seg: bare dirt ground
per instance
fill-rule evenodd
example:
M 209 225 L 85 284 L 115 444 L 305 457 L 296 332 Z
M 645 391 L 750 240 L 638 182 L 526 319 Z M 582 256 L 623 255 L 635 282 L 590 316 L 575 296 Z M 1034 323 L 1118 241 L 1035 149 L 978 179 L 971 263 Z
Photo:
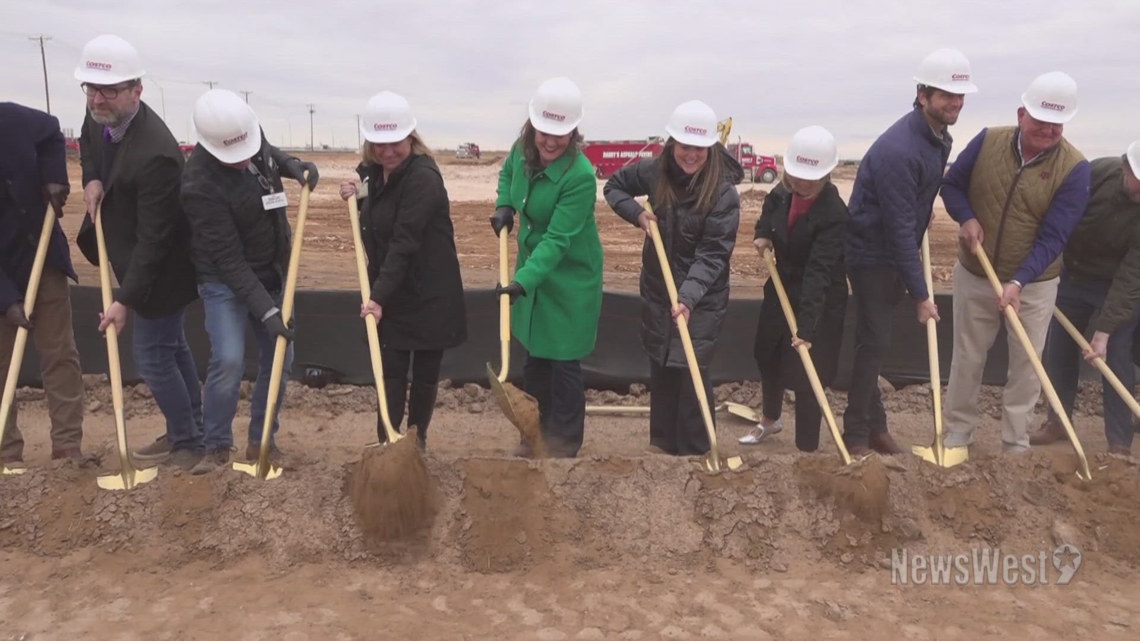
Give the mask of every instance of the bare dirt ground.
M 1133 578 L 1140 560 L 1140 469 L 1136 459 L 1105 456 L 1098 384 L 1082 387 L 1075 423 L 1092 465 L 1093 481 L 1077 480 L 1072 450 L 1062 443 L 1010 458 L 999 454 L 1000 389 L 985 388 L 978 402 L 985 416 L 968 463 L 945 471 L 911 456 L 869 459 L 842 471 L 826 428 L 817 455 L 797 453 L 791 433 L 793 407 L 785 403 L 785 431 L 760 447 L 742 448 L 735 440 L 751 426 L 723 411 L 717 416 L 722 455 L 743 455 L 744 469 L 710 476 L 691 461 L 648 452 L 646 417 L 591 415 L 579 459 L 533 462 L 508 456 L 518 437 L 484 387 L 442 385 L 426 460 L 441 501 L 431 529 L 412 541 L 378 546 L 363 540 L 346 493 L 347 474 L 375 434 L 374 390 L 334 385 L 320 390 L 289 383 L 279 439 L 289 461 L 282 478 L 262 482 L 229 469 L 196 478 L 163 466 L 156 480 L 126 493 L 100 490 L 94 476 L 118 469 L 110 393 L 103 375 L 88 375 L 85 450 L 103 456 L 100 471 L 50 461 L 43 391 L 18 390 L 29 472 L 0 481 L 0 640 L 93 639 L 477 639 L 600 640 L 701 639 L 1134 639 L 1140 626 L 1140 591 Z M 1052 552 L 1061 541 L 1074 542 L 1084 554 L 1072 583 L 1057 586 L 1053 565 L 1046 560 L 1048 585 L 900 585 L 890 568 L 892 553 L 959 554 L 985 547 L 1020 556 Z M 352 156 L 318 157 L 324 181 L 314 196 L 301 274 L 306 287 L 353 287 L 351 242 L 334 185 L 352 172 Z M 466 282 L 477 287 L 492 282 L 496 251 L 487 221 L 497 165 L 445 163 Z M 607 263 L 607 287 L 635 287 L 642 238 L 599 203 Z M 918 384 L 886 395 L 892 428 L 903 446 L 931 441 L 929 389 Z M 760 199 L 746 194 L 741 246 L 734 258 L 735 294 L 759 293 L 760 265 L 748 242 Z M 164 425 L 144 385 L 126 389 L 126 415 L 131 442 L 139 446 L 161 433 Z M 953 227 L 943 215 L 936 226 L 935 263 L 945 271 L 953 263 Z M 717 398 L 759 407 L 759 385 L 748 381 L 717 387 Z M 647 405 L 646 389 L 632 385 L 629 395 L 590 391 L 592 405 Z M 248 417 L 247 383 L 236 426 L 239 446 Z M 65 217 L 69 237 L 79 227 L 77 197 Z M 836 392 L 831 407 L 841 417 L 846 397 Z M 96 284 L 93 269 L 82 267 L 84 284 Z

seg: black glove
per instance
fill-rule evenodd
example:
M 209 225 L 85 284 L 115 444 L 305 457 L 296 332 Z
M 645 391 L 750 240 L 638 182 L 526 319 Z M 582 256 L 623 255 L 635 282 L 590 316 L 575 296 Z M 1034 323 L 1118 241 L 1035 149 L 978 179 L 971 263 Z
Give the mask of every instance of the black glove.
M 264 325 L 271 336 L 278 337 L 284 337 L 288 341 L 294 341 L 294 336 L 292 319 L 288 326 L 285 325 L 280 312 L 276 312 L 264 321 Z
M 32 330 L 34 325 L 25 314 L 23 303 L 18 301 L 9 306 L 5 313 L 5 318 L 7 322 L 16 327 L 22 327 L 28 330 Z
M 51 205 L 57 217 L 61 218 L 63 214 L 63 209 L 70 191 L 69 184 L 52 183 L 44 184 L 43 191 L 44 197 Z
M 512 304 L 518 297 L 527 295 L 524 289 L 520 284 L 515 281 L 511 281 L 508 285 L 504 286 L 500 285 L 496 285 L 495 290 L 495 295 L 508 295 Z
M 307 183 L 311 191 L 314 190 L 318 183 L 319 175 L 316 165 L 307 161 L 302 161 L 297 158 L 292 158 L 283 165 L 284 173 L 298 181 L 303 187 L 306 183 L 304 172 L 308 170 L 308 176 Z
M 513 208 L 507 206 L 503 206 L 496 209 L 494 213 L 490 218 L 491 225 L 496 236 L 500 236 L 500 232 L 504 227 L 507 229 L 508 235 L 512 231 L 514 222 L 514 216 L 515 212 Z

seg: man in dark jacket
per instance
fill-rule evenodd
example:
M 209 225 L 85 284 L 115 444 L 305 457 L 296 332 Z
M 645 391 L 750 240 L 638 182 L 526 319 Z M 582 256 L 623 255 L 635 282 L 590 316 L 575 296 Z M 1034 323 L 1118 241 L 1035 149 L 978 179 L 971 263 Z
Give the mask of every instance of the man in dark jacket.
M 193 256 L 211 344 L 211 354 L 205 386 L 204 448 L 207 454 L 191 472 L 199 475 L 228 463 L 233 441 L 232 424 L 237 408 L 244 365 L 246 325 L 252 328 L 260 354 L 258 374 L 253 393 L 246 458 L 253 461 L 258 455 L 267 406 L 268 393 L 277 336 L 293 340 L 293 329 L 283 321 L 281 309 L 291 244 L 291 231 L 286 213 L 286 198 L 281 179 L 282 172 L 314 188 L 318 178 L 316 166 L 283 153 L 264 138 L 257 117 L 249 106 L 232 92 L 218 89 L 203 94 L 195 105 L 193 119 L 199 142 L 184 169 L 180 198 L 191 223 Z M 293 354 L 291 342 L 288 349 L 278 398 L 282 400 Z M 271 460 L 281 461 L 275 441 L 271 441 Z M 274 415 L 271 438 L 278 432 L 279 422 Z
M 133 454 L 141 462 L 156 462 L 169 458 L 171 463 L 188 470 L 201 456 L 201 393 L 197 369 L 184 333 L 185 307 L 197 297 L 192 263 L 189 257 L 189 227 L 178 201 L 180 175 L 184 159 L 174 138 L 161 118 L 141 101 L 143 68 L 134 47 L 115 35 L 100 35 L 86 44 L 75 73 L 87 97 L 87 113 L 81 131 L 80 148 L 87 215 L 76 242 L 90 262 L 98 264 L 93 221 L 97 213 L 105 235 L 108 259 L 119 284 L 112 304 L 100 315 L 99 331 L 104 331 L 112 322 L 121 335 L 129 315 L 133 317 L 132 348 L 136 369 L 149 388 L 166 421 L 166 434 Z
M 1133 335 L 1140 320 L 1140 154 L 1140 141 L 1132 143 L 1125 156 L 1098 158 L 1091 163 L 1091 198 L 1065 249 L 1056 306 L 1079 330 L 1084 331 L 1091 322 L 1094 332 L 1090 352 L 1084 353 L 1085 359 L 1102 358 L 1129 391 L 1135 386 L 1135 371 L 1132 360 Z M 1060 398 L 1065 411 L 1071 416 L 1077 388 L 1079 359 L 1077 345 L 1055 318 L 1050 324 L 1045 349 L 1046 371 Z M 1102 382 L 1105 432 L 1109 452 L 1130 456 L 1133 437 L 1132 413 L 1125 402 L 1107 382 Z M 1062 424 L 1050 409 L 1047 421 L 1030 438 L 1031 445 L 1041 445 L 1068 438 Z
M 947 127 L 955 123 L 964 104 L 964 94 L 977 91 L 970 79 L 970 64 L 963 54 L 953 49 L 939 49 L 924 59 L 915 78 L 918 83 L 912 111 L 894 124 L 875 141 L 859 166 L 850 202 L 850 220 L 846 246 L 846 257 L 856 312 L 855 351 L 848 403 L 844 416 L 844 440 L 851 454 L 858 457 L 872 449 L 886 455 L 903 452 L 889 433 L 878 385 L 881 362 L 891 345 L 891 314 L 906 290 L 915 306 L 918 322 L 924 325 L 929 318 L 939 319 L 938 310 L 924 280 L 919 248 L 932 218 L 932 208 L 953 143 Z
M 57 217 L 61 215 L 69 191 L 64 138 L 56 118 L 40 111 L 9 102 L 0 103 L 0 315 L 0 383 L 6 383 L 17 327 L 29 329 L 40 357 L 43 382 L 51 425 L 52 457 L 85 461 L 81 451 L 84 393 L 79 357 L 74 339 L 68 279 L 76 279 L 65 238 L 58 221 L 54 226 L 33 310 L 24 308 L 24 299 L 48 202 Z M 17 425 L 16 408 L 13 404 L 0 447 L 0 462 L 7 466 L 23 463 L 23 440 Z

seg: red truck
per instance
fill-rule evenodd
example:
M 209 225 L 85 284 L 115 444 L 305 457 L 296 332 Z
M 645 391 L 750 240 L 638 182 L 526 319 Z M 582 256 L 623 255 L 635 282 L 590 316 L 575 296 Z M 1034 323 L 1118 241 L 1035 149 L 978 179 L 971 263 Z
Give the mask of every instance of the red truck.
M 644 158 L 652 158 L 660 155 L 665 142 L 659 136 L 643 140 L 587 141 L 581 145 L 581 149 L 583 153 L 595 168 L 598 179 L 605 179 L 623 167 Z
M 778 168 L 774 157 L 756 154 L 751 143 L 732 143 L 727 145 L 728 152 L 734 157 L 744 170 L 746 179 L 756 182 L 771 183 L 775 181 L 778 175 Z

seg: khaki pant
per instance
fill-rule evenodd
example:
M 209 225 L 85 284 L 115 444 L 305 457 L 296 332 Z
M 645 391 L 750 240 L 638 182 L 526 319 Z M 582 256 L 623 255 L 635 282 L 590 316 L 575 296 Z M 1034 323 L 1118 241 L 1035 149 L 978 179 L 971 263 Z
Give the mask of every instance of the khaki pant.
M 944 407 L 945 445 L 952 447 L 964 446 L 972 442 L 973 431 L 982 420 L 978 404 L 982 376 L 988 352 L 996 337 L 1005 316 L 997 309 L 997 297 L 988 279 L 976 276 L 957 263 L 954 271 L 953 300 L 954 341 L 949 381 Z M 1028 433 L 1035 406 L 1041 391 L 1041 385 L 1024 348 L 1012 329 L 1007 326 L 1008 362 L 1007 382 L 1003 392 L 1003 408 L 1001 438 L 1005 448 L 1027 449 L 1029 445 Z M 1059 279 L 1055 279 L 1028 284 L 1022 289 L 1019 316 L 1038 358 L 1041 356 L 1055 303 Z
M 32 316 L 35 325 L 31 337 L 40 358 L 41 370 L 51 425 L 50 431 L 53 451 L 81 447 L 84 404 L 84 391 L 79 357 L 74 338 L 68 280 L 65 274 L 49 266 L 45 266 Z M 24 442 L 17 424 L 17 407 L 13 404 L 0 448 L 0 459 L 22 459 Z M 15 340 L 16 328 L 0 319 L 0 382 L 6 382 Z

